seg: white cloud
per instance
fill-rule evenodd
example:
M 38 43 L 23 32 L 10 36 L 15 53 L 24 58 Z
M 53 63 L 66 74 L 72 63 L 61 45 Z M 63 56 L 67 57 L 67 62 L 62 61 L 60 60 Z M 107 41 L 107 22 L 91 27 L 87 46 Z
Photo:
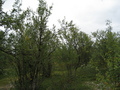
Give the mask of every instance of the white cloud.
M 95 31 L 98 29 L 104 29 L 105 27 L 105 22 L 108 18 L 109 19 L 113 21 L 119 17 L 119 15 L 118 10 L 115 15 L 115 10 L 113 9 L 117 6 L 115 5 L 118 4 L 118 0 L 58 0 L 60 1 L 54 0 L 49 0 L 47 1 L 49 5 L 53 2 L 54 3 L 53 8 L 53 13 L 51 17 L 51 23 L 57 21 L 57 19 L 63 19 L 63 18 L 65 15 L 68 20 L 73 20 L 77 25 L 78 26 L 84 31 L 88 33 Z
M 84 31 L 88 33 L 95 31 L 98 29 L 104 29 L 105 27 L 105 20 L 109 19 L 112 20 L 113 24 L 112 24 L 114 29 L 117 31 L 120 29 L 120 22 L 119 24 L 120 18 L 120 9 L 119 11 L 120 5 L 120 0 L 46 0 L 48 4 L 48 5 L 52 5 L 53 2 L 53 6 L 52 15 L 50 16 L 50 20 L 49 25 L 52 26 L 54 24 L 58 25 L 58 19 L 63 19 L 64 17 L 65 16 L 68 21 L 73 20 L 76 25 Z M 38 0 L 21 0 L 23 1 L 23 5 L 22 8 L 30 7 L 35 10 L 38 4 Z M 7 0 L 8 3 L 6 4 L 5 8 L 8 9 L 11 4 L 9 3 L 15 0 Z

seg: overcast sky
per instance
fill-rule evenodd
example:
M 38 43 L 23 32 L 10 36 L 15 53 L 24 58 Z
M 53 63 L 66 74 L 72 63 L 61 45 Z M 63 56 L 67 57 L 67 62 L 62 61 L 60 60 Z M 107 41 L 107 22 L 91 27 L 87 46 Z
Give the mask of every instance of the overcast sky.
M 58 26 L 58 22 L 59 18 L 61 21 L 65 16 L 67 21 L 73 20 L 73 21 L 76 25 L 77 26 L 83 31 L 89 34 L 99 29 L 99 30 L 104 29 L 104 31 L 106 27 L 105 22 L 107 20 L 111 20 L 112 22 L 113 31 L 119 31 L 120 29 L 120 0 L 46 0 L 49 6 L 50 5 L 54 4 L 53 5 L 52 15 L 51 15 L 49 20 L 49 24 L 50 28 L 54 23 L 57 27 Z M 36 10 L 37 4 L 38 6 L 38 1 L 36 0 L 22 0 L 23 4 L 22 8 L 30 7 L 34 10 Z M 9 10 L 11 5 L 13 4 L 14 0 L 6 0 L 6 2 L 4 6 L 4 10 Z

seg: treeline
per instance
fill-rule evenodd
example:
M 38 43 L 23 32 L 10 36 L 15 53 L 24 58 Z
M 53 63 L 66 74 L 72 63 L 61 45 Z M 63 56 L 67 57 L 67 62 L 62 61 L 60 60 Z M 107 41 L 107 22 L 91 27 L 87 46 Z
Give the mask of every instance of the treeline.
M 57 68 L 61 69 L 61 73 L 65 73 L 66 76 L 70 79 L 74 78 L 77 76 L 77 72 L 79 68 L 83 67 L 88 66 L 88 65 L 96 70 L 96 80 L 110 87 L 115 89 L 120 87 L 120 34 L 115 32 L 112 32 L 112 28 L 110 24 L 111 23 L 108 19 L 107 24 L 107 29 L 94 32 L 93 32 L 91 36 L 81 31 L 80 30 L 72 21 L 68 22 L 64 19 L 64 20 L 59 21 L 61 27 L 58 29 L 54 26 L 50 29 L 47 25 L 51 12 L 52 6 L 48 7 L 45 1 L 43 0 L 39 0 L 39 4 L 37 9 L 36 12 L 35 12 L 28 8 L 27 10 L 23 10 L 19 7 L 21 7 L 21 3 L 17 0 L 14 4 L 12 10 L 8 12 L 4 12 L 2 9 L 3 1 L 0 1 L 0 26 L 5 29 L 1 30 L 0 31 L 0 75 L 4 74 L 6 69 L 12 67 L 12 70 L 14 70 L 14 74 L 15 76 L 13 85 L 16 90 L 40 90 L 42 86 L 42 82 L 47 78 L 51 78 L 58 69 Z M 53 90 L 55 89 L 51 89 L 49 90 Z

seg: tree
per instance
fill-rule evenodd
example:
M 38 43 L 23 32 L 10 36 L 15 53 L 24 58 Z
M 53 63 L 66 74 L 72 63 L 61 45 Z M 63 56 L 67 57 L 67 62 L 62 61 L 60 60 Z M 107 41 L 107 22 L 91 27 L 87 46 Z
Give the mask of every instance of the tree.
M 97 77 L 98 75 L 98 80 L 101 80 L 99 81 L 110 83 L 108 84 L 117 86 L 117 83 L 118 85 L 120 78 L 119 80 L 119 76 L 120 74 L 118 72 L 119 68 L 120 68 L 118 64 L 120 62 L 119 55 L 120 51 L 119 44 L 119 39 L 120 41 L 119 36 L 120 38 L 119 34 L 111 31 L 112 29 L 112 27 L 111 27 L 109 22 L 107 22 L 108 28 L 107 27 L 106 31 L 98 31 L 93 33 L 93 35 L 96 39 L 95 43 L 94 44 L 93 62 L 93 63 L 96 68 L 98 72 Z
M 12 64 L 14 66 L 17 77 L 16 81 L 15 82 L 15 88 L 19 90 L 36 90 L 40 89 L 42 81 L 45 79 L 43 78 L 49 77 L 51 76 L 52 66 L 52 55 L 55 50 L 57 46 L 57 38 L 55 32 L 55 27 L 52 27 L 54 28 L 50 30 L 47 26 L 48 19 L 51 14 L 51 11 L 52 7 L 47 8 L 47 5 L 45 1 L 43 0 L 39 0 L 39 5 L 36 13 L 29 9 L 25 10 L 26 11 L 21 10 L 20 5 L 21 7 L 21 3 L 19 3 L 19 0 L 17 0 L 14 5 L 13 9 L 12 10 L 9 15 L 6 13 L 4 18 L 2 20 L 2 24 L 6 29 L 10 29 L 14 33 L 10 33 L 8 39 L 7 43 L 6 50 L 2 50 L 13 57 Z M 42 73 L 42 78 L 41 76 Z M 9 45 L 9 49 L 8 47 Z
M 1 0 L 0 0 L 0 14 L 2 14 L 2 5 L 5 3 Z
M 6 66 L 6 62 L 5 53 L 4 54 L 1 50 L 0 52 L 0 75 L 3 75 L 4 74 L 4 70 Z M 3 48 L 5 44 L 5 32 L 4 31 L 0 31 L 0 48 Z
M 71 63 L 68 64 L 71 64 L 67 67 L 70 69 L 70 66 L 76 71 L 78 67 L 82 67 L 80 66 L 85 65 L 90 61 L 91 53 L 90 55 L 91 51 L 92 43 L 91 39 L 88 35 L 83 32 L 79 31 L 79 29 L 74 25 L 72 21 L 70 22 L 69 23 L 64 20 L 62 20 L 61 22 L 60 20 L 61 27 L 62 28 L 60 28 L 58 33 L 59 33 L 60 40 L 62 45 L 61 49 L 63 50 L 63 54 L 61 56 L 65 55 L 64 56 L 64 59 L 62 60 L 66 60 Z

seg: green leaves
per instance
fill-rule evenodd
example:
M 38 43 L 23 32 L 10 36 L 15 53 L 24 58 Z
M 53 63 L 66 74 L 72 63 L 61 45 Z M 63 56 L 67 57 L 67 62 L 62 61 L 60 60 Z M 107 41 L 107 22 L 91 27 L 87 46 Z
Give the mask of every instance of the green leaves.
M 83 65 L 88 65 L 86 64 L 90 61 L 91 53 L 90 55 L 91 51 L 92 43 L 91 39 L 86 33 L 79 31 L 79 30 L 72 21 L 68 22 L 65 21 L 65 19 L 61 21 L 59 21 L 59 22 L 61 26 L 61 27 L 58 32 L 58 36 L 60 40 L 61 45 L 60 48 L 61 52 L 62 50 L 61 55 L 62 53 L 61 57 L 63 57 L 62 60 L 65 61 L 66 61 L 66 63 L 72 64 L 70 65 L 74 67 L 71 68 L 77 69 L 77 68 L 82 66 Z
M 102 77 L 98 77 L 100 81 L 102 81 L 106 82 L 110 84 L 113 84 L 116 88 L 116 81 L 118 84 L 118 80 L 114 78 L 117 78 L 117 75 L 119 75 L 117 72 L 117 71 L 119 67 L 118 63 L 120 62 L 119 56 L 120 52 L 120 46 L 119 48 L 120 40 L 119 42 L 120 35 L 117 33 L 111 31 L 112 27 L 111 29 L 110 22 L 109 22 L 107 23 L 108 27 L 106 30 L 107 31 L 98 31 L 94 33 L 93 32 L 93 36 L 97 39 L 96 40 L 94 44 L 94 51 L 92 56 L 93 56 L 92 60 L 93 60 L 94 65 L 97 69 L 99 73 L 99 75 Z M 105 80 L 102 80 L 103 79 Z
M 41 75 L 44 77 L 50 77 L 51 73 L 52 66 L 52 62 L 53 54 L 57 46 L 58 39 L 54 27 L 50 30 L 47 26 L 48 19 L 51 13 L 52 6 L 51 5 L 48 9 L 46 2 L 43 0 L 39 0 L 39 4 L 38 9 L 35 13 L 31 9 L 23 10 L 20 8 L 22 4 L 21 4 L 20 0 L 16 0 L 13 6 L 13 8 L 9 13 L 5 13 L 4 16 L 5 17 L 0 18 L 1 20 L 0 24 L 6 28 L 6 29 L 10 29 L 11 32 L 9 32 L 7 37 L 6 38 L 5 47 L 6 45 L 4 52 L 8 51 L 6 52 L 8 53 L 6 54 L 11 54 L 13 58 L 12 63 L 12 64 L 15 69 L 16 74 L 18 79 L 16 80 L 15 84 L 17 85 L 14 87 L 20 89 L 18 90 L 35 90 L 35 88 L 39 88 L 40 78 L 41 80 L 40 75 Z M 5 40 L 0 39 L 3 41 Z M 32 85 L 37 84 L 34 86 Z

